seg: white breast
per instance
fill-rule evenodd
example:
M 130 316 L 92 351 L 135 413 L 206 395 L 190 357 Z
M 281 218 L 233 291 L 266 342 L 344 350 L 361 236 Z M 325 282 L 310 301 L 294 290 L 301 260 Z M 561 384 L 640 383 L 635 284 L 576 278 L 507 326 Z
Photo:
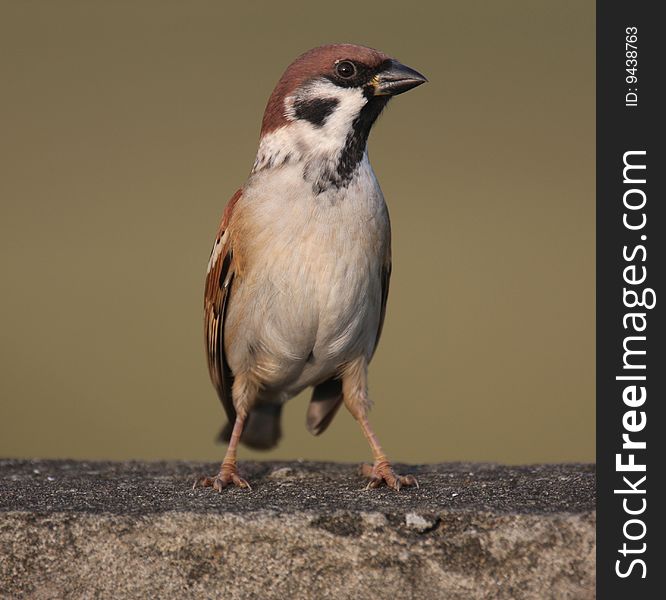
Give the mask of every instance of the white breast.
M 227 315 L 227 327 L 235 332 L 232 344 L 225 344 L 231 370 L 254 369 L 265 387 L 295 393 L 332 375 L 341 364 L 363 354 L 369 358 L 374 348 L 381 308 L 381 272 L 390 237 L 389 220 L 382 194 L 366 155 L 361 164 L 357 175 L 347 188 L 315 195 L 310 184 L 303 180 L 302 167 L 292 164 L 256 174 L 249 181 L 233 215 L 252 225 L 242 228 L 253 239 L 251 244 L 243 244 L 245 265 L 242 279 L 235 280 Z

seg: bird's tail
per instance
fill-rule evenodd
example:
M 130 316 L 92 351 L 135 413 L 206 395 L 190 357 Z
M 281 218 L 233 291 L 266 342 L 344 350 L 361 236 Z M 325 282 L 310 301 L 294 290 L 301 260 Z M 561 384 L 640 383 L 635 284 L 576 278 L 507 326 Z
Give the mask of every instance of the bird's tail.
M 249 413 L 244 426 L 240 442 L 252 449 L 267 450 L 276 446 L 281 436 L 281 420 L 282 404 L 261 404 L 254 407 Z M 218 437 L 218 441 L 228 443 L 231 437 L 234 423 L 229 421 L 221 431 Z

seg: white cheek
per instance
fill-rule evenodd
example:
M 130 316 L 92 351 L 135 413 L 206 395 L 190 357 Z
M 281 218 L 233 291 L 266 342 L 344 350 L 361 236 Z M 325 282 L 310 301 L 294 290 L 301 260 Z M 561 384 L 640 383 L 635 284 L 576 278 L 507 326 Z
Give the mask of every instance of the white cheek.
M 331 155 L 341 150 L 344 145 L 353 123 L 367 102 L 362 90 L 355 88 L 342 88 L 328 81 L 316 81 L 298 93 L 298 98 L 331 98 L 336 99 L 338 103 L 333 112 L 329 115 L 321 126 L 316 126 L 306 121 L 295 119 L 293 107 L 295 96 L 285 98 L 285 114 L 292 123 L 295 135 L 302 149 L 307 153 L 324 154 Z
M 325 79 L 310 83 L 307 87 L 298 90 L 296 94 L 285 98 L 284 115 L 290 123 L 262 137 L 252 172 L 259 171 L 267 167 L 276 167 L 288 162 L 323 162 L 327 164 L 335 161 L 344 147 L 354 121 L 368 101 L 359 88 L 342 88 Z M 297 119 L 294 113 L 294 102 L 298 99 L 337 99 L 335 110 L 329 115 L 321 126 L 316 126 L 305 120 Z
M 328 137 L 345 140 L 350 130 L 354 120 L 357 118 L 360 112 L 367 102 L 361 90 L 357 89 L 342 89 L 338 88 L 339 92 L 338 96 L 339 104 L 334 111 L 325 122 L 322 128 Z

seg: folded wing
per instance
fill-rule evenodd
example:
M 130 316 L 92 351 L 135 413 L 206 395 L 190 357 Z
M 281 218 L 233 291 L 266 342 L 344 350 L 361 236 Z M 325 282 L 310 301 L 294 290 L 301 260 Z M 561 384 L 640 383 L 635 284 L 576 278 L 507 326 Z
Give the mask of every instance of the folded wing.
M 206 349 L 210 377 L 227 414 L 229 421 L 233 424 L 236 414 L 232 398 L 233 376 L 226 360 L 224 349 L 224 326 L 226 310 L 233 285 L 234 271 L 233 253 L 230 242 L 228 229 L 234 207 L 242 194 L 242 190 L 238 190 L 227 204 L 211 253 L 205 284 L 204 307 L 204 318 Z

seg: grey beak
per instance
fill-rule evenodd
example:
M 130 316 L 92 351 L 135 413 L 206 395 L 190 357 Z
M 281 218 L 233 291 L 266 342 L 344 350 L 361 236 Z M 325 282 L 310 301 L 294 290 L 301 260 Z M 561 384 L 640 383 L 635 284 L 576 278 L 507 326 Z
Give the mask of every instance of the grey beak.
M 428 81 L 426 77 L 417 71 L 395 60 L 391 60 L 388 66 L 376 75 L 374 82 L 375 86 L 375 95 L 398 95 L 416 87 Z

